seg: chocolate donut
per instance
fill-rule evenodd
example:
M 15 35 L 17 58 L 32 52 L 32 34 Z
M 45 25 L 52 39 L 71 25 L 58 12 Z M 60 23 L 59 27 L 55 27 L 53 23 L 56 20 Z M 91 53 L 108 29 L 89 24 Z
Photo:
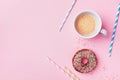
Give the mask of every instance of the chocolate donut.
M 72 60 L 72 63 L 75 70 L 81 73 L 86 73 L 91 72 L 94 68 L 95 70 L 95 68 L 97 64 L 97 58 L 93 51 L 92 51 L 88 49 L 84 49 L 77 51 Z

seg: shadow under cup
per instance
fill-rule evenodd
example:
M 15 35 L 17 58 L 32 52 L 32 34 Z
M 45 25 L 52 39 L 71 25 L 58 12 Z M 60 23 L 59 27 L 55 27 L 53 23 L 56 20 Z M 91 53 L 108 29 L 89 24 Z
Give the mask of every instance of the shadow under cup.
M 102 26 L 102 22 L 100 17 L 96 12 L 92 11 L 84 11 L 80 13 L 76 18 L 74 24 L 76 31 L 79 33 L 80 37 L 85 38 L 92 38 L 96 36 L 98 34 L 99 34 L 100 31 Z

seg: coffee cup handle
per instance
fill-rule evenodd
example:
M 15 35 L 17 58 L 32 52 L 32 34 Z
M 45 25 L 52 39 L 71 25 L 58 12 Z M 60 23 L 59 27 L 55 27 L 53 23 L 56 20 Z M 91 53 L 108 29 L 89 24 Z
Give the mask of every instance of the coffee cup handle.
M 107 36 L 107 30 L 105 29 L 101 29 L 100 33 L 105 36 Z

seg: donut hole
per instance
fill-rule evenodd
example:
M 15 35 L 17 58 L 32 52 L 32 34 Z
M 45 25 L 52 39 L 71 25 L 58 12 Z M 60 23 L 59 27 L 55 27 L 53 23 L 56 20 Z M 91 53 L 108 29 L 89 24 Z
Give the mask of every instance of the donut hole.
M 88 58 L 84 58 L 86 57 L 82 58 L 81 62 L 83 65 L 87 65 L 89 62 Z

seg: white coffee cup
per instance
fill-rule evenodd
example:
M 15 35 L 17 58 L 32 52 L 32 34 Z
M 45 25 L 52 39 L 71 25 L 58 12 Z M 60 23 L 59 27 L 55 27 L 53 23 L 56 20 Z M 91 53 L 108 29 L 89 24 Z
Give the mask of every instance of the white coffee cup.
M 79 14 L 75 19 L 74 25 L 77 32 L 79 33 L 80 37 L 87 39 L 92 38 L 96 36 L 100 33 L 104 35 L 107 35 L 107 31 L 106 30 L 102 28 L 102 22 L 100 17 L 96 12 L 88 10 L 84 10 L 86 11 L 83 11 L 80 13 Z M 88 14 L 90 15 L 94 18 L 96 25 L 95 26 L 95 30 L 91 33 L 88 35 L 84 35 L 80 33 L 76 27 L 77 22 L 76 24 L 77 20 L 77 18 L 81 16 L 81 15 L 85 14 Z

